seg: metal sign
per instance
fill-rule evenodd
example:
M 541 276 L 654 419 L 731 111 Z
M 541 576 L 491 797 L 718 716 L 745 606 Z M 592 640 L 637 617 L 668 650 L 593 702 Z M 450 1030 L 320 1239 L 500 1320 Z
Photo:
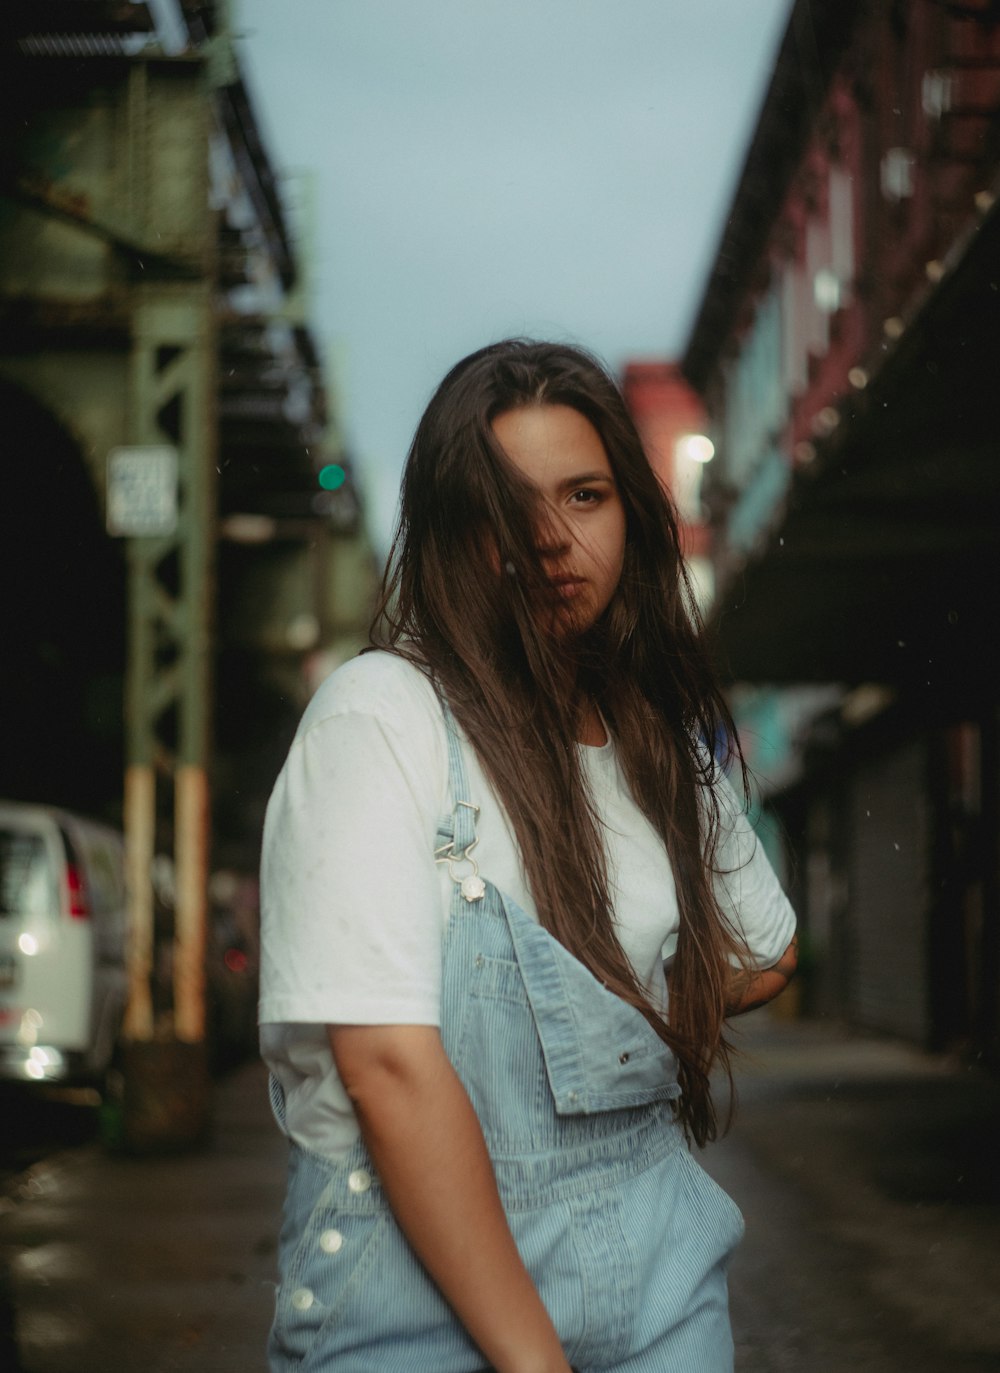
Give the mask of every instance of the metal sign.
M 109 452 L 107 476 L 107 531 L 113 537 L 169 537 L 176 531 L 178 515 L 178 454 L 176 449 L 168 445 L 147 445 L 114 448 Z

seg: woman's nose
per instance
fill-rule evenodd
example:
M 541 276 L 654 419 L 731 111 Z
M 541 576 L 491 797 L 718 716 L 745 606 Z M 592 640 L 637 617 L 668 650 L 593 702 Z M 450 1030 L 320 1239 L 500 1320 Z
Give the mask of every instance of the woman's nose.
M 567 529 L 554 520 L 547 518 L 539 521 L 536 526 L 534 539 L 536 551 L 540 557 L 556 557 L 566 552 L 571 542 Z

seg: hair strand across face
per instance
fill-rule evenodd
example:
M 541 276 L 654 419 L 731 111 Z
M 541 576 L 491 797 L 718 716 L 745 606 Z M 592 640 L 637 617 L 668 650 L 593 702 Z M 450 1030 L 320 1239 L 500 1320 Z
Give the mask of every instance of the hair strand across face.
M 713 788 L 715 741 L 736 739 L 732 722 L 711 671 L 684 566 L 674 510 L 650 466 L 618 388 L 594 357 L 566 345 L 507 339 L 466 357 L 445 376 L 417 427 L 404 474 L 400 517 L 373 632 L 373 644 L 407 656 L 428 674 L 449 702 L 511 820 L 540 920 L 599 980 L 642 1012 L 679 1058 L 682 1095 L 678 1111 L 686 1130 L 700 1145 L 717 1133 L 708 1075 L 718 1059 L 729 1072 L 729 1049 L 724 1036 L 726 996 L 734 965 L 747 964 L 747 950 L 718 907 L 713 878 L 719 820 Z M 527 406 L 568 406 L 589 420 L 604 447 L 626 515 L 624 562 L 617 588 L 597 621 L 575 634 L 554 634 L 538 614 L 539 592 L 549 581 L 538 545 L 539 495 L 507 457 L 492 427 L 497 417 Z M 634 799 L 666 846 L 674 870 L 681 925 L 666 1018 L 641 986 L 617 938 L 602 838 L 576 748 L 582 709 L 593 704 L 606 721 Z

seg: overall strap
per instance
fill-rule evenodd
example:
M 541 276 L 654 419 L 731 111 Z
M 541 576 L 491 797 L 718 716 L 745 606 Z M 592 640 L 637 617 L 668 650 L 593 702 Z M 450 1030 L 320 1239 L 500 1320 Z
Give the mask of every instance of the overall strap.
M 446 701 L 441 697 L 441 707 L 445 723 L 448 749 L 449 787 L 453 808 L 449 825 L 439 830 L 435 856 L 436 862 L 447 863 L 449 874 L 467 901 L 479 900 L 485 894 L 485 885 L 478 874 L 478 866 L 472 854 L 477 842 L 476 825 L 479 809 L 471 798 L 461 741 L 456 721 Z

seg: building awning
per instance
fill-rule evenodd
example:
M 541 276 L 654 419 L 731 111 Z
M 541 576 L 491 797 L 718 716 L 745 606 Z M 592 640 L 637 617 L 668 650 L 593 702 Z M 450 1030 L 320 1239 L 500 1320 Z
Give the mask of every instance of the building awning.
M 817 446 L 815 461 L 795 472 L 782 513 L 764 545 L 723 580 L 710 622 L 723 672 L 730 680 L 754 682 L 883 682 L 935 692 L 994 695 L 993 667 L 997 596 L 1000 579 L 1000 213 L 995 205 L 945 264 L 946 271 L 872 369 L 868 385 L 841 404 L 839 425 Z

